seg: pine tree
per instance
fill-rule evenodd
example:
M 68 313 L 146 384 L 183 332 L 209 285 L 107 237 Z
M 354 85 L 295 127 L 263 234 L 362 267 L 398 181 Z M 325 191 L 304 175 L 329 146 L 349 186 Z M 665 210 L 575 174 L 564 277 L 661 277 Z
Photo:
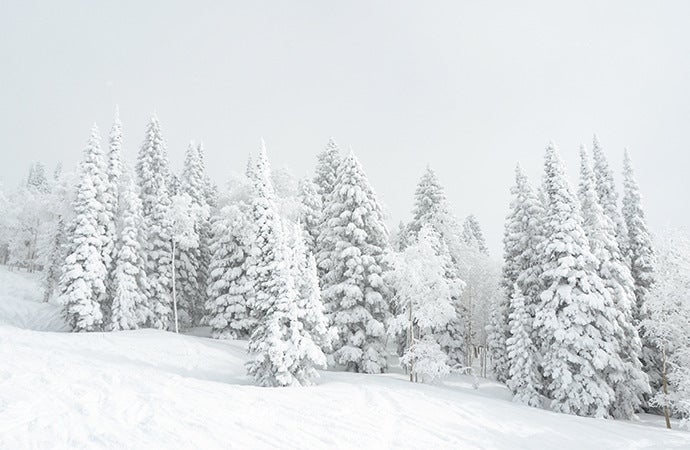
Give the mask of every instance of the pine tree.
M 324 150 L 317 155 L 316 175 L 314 179 L 317 192 L 321 197 L 321 202 L 325 203 L 326 199 L 332 192 L 337 180 L 338 167 L 342 159 L 338 145 L 333 138 L 330 138 Z
M 148 290 L 148 284 L 146 274 L 146 262 L 144 256 L 142 243 L 143 239 L 143 219 L 141 213 L 141 203 L 133 180 L 130 180 L 123 193 L 120 205 L 121 226 L 119 231 L 115 254 L 113 283 L 112 288 L 113 296 L 110 321 L 108 325 L 108 330 L 124 330 L 137 329 L 145 323 L 150 314 L 146 294 Z
M 655 270 L 656 258 L 650 234 L 647 226 L 640 194 L 629 155 L 626 149 L 624 156 L 624 167 L 623 171 L 624 191 L 622 213 L 627 229 L 628 243 L 627 247 L 631 273 L 634 283 L 635 301 L 633 305 L 633 318 L 635 325 L 639 326 L 648 317 L 648 313 L 646 304 L 649 293 L 655 282 Z M 642 327 L 640 331 L 641 335 L 643 348 L 642 359 L 645 371 L 649 377 L 653 388 L 657 389 L 661 380 L 659 369 L 660 363 L 658 354 L 646 330 Z
M 150 314 L 148 325 L 155 328 L 168 329 L 171 323 L 172 313 L 171 280 L 172 273 L 171 258 L 171 223 L 169 219 L 170 197 L 169 190 L 169 172 L 167 156 L 158 118 L 154 115 L 148 124 L 144 141 L 139 153 L 136 170 L 142 203 L 144 225 L 147 231 L 145 252 L 149 285 L 148 297 Z
M 539 393 L 542 389 L 538 365 L 538 352 L 532 340 L 532 323 L 533 319 L 526 306 L 524 295 L 516 283 L 513 288 L 510 303 L 509 323 L 510 335 L 506 341 L 507 356 L 510 360 L 509 367 L 509 374 L 507 385 L 514 395 L 514 401 L 534 407 L 541 407 L 541 397 Z
M 459 263 L 460 254 L 464 251 L 459 224 L 451 212 L 443 188 L 434 171 L 429 166 L 418 183 L 415 193 L 415 205 L 413 209 L 413 217 L 407 227 L 404 237 L 408 242 L 414 241 L 422 228 L 426 225 L 432 226 L 440 236 L 441 242 L 439 250 L 446 260 L 445 277 L 460 286 Z M 449 358 L 449 364 L 453 366 L 465 363 L 465 324 L 463 320 L 468 315 L 459 291 L 453 296 L 456 312 L 456 317 L 448 323 L 445 330 L 438 333 L 437 340 Z
M 540 302 L 542 287 L 540 280 L 540 261 L 536 250 L 543 238 L 542 227 L 544 212 L 541 200 L 530 184 L 521 167 L 517 165 L 515 176 L 515 184 L 511 189 L 512 198 L 505 224 L 503 241 L 504 251 L 504 261 L 502 277 L 503 296 L 497 297 L 492 313 L 489 343 L 496 378 L 501 382 L 509 378 L 509 361 L 507 357 L 506 341 L 510 335 L 509 321 L 510 309 L 510 297 L 513 286 L 517 284 L 523 295 L 528 314 L 533 317 Z M 540 344 L 539 337 L 533 333 L 531 337 L 534 345 L 539 348 Z
M 479 223 L 475 216 L 471 214 L 465 218 L 463 225 L 463 232 L 462 237 L 464 242 L 469 246 L 478 249 L 482 254 L 488 255 L 488 248 Z
M 320 230 L 321 215 L 323 206 L 321 198 L 318 193 L 316 185 L 310 180 L 305 178 L 299 181 L 298 190 L 298 197 L 300 201 L 301 210 L 300 215 L 300 222 L 304 230 L 304 238 L 306 243 L 307 249 L 310 253 L 315 254 L 317 240 Z
M 250 282 L 247 276 L 247 254 L 251 245 L 250 238 L 252 234 L 246 212 L 242 205 L 232 205 L 222 208 L 212 222 L 212 238 L 210 250 L 212 255 L 209 269 L 208 298 L 206 302 L 206 311 L 213 338 L 228 338 L 232 339 L 249 337 L 255 325 L 255 319 L 251 317 L 247 300 L 252 289 Z
M 203 306 L 208 297 L 206 295 L 209 284 L 209 273 L 212 253 L 211 249 L 212 235 L 212 228 L 210 218 L 218 206 L 218 189 L 206 173 L 205 166 L 205 153 L 203 143 L 199 143 L 197 148 L 199 164 L 203 175 L 203 187 L 205 204 L 208 206 L 209 216 L 209 220 L 202 220 L 199 227 L 200 247 L 198 275 L 198 282 L 202 296 L 198 304 Z M 203 322 L 203 317 L 197 317 L 199 323 Z
M 322 293 L 329 318 L 338 329 L 339 335 L 334 344 L 334 360 L 349 370 L 370 373 L 381 373 L 386 367 L 384 339 L 385 339 L 384 321 L 388 311 L 387 288 L 382 278 L 385 251 L 388 245 L 388 233 L 384 223 L 381 208 L 357 158 L 351 153 L 339 164 L 337 181 L 324 206 L 324 224 L 318 242 L 321 250 L 317 262 L 322 272 Z
M 541 306 L 537 309 L 534 325 L 541 338 L 542 363 L 546 393 L 552 400 L 552 407 L 555 411 L 586 416 L 606 417 L 616 394 L 607 382 L 607 373 L 622 370 L 622 364 L 613 337 L 617 332 L 616 312 L 609 294 L 597 273 L 598 261 L 591 252 L 582 224 L 582 219 L 576 197 L 572 194 L 565 175 L 565 170 L 554 146 L 550 144 L 547 148 L 545 160 L 544 192 L 546 203 L 544 239 L 538 248 L 543 264 L 542 280 L 545 291 L 541 294 Z
M 612 298 L 618 312 L 616 316 L 619 333 L 613 335 L 618 347 L 618 352 L 623 362 L 623 371 L 611 372 L 607 373 L 609 385 L 613 387 L 616 393 L 611 412 L 614 417 L 629 420 L 644 402 L 644 395 L 649 393 L 648 379 L 642 371 L 642 365 L 639 359 L 642 351 L 640 338 L 637 329 L 633 324 L 632 307 L 634 302 L 633 281 L 629 270 L 619 249 L 614 224 L 601 207 L 595 188 L 594 179 L 584 147 L 581 147 L 581 158 L 579 196 L 583 218 L 583 228 L 588 238 L 590 249 L 599 262 L 598 273 Z
M 115 269 L 114 262 L 116 256 L 117 224 L 117 216 L 119 212 L 119 201 L 120 179 L 122 172 L 122 159 L 121 155 L 122 141 L 122 126 L 119 116 L 119 110 L 116 106 L 114 121 L 109 136 L 109 150 L 105 160 L 105 186 L 103 196 L 103 201 L 105 209 L 104 226 L 105 241 L 102 249 L 104 262 L 108 275 L 106 287 L 108 293 L 107 300 L 103 306 L 106 323 L 110 320 L 111 300 L 114 294 L 112 287 Z
M 261 386 L 284 386 L 309 384 L 317 374 L 315 367 L 325 367 L 325 355 L 303 328 L 298 303 L 298 294 L 290 268 L 290 258 L 281 220 L 276 211 L 273 186 L 271 185 L 270 168 L 263 141 L 254 173 L 254 196 L 251 208 L 252 219 L 255 225 L 251 251 L 251 264 L 247 270 L 254 289 L 255 299 L 249 306 L 254 310 L 257 322 L 249 340 L 249 348 L 252 358 L 247 364 L 248 372 Z
M 102 328 L 103 316 L 101 306 L 106 294 L 106 280 L 107 274 L 102 252 L 104 237 L 104 231 L 99 220 L 104 213 L 104 206 L 102 202 L 102 168 L 99 129 L 94 125 L 85 152 L 80 168 L 80 179 L 73 205 L 75 218 L 70 225 L 67 246 L 67 256 L 60 282 L 60 301 L 64 306 L 64 312 L 73 331 L 96 331 Z
M 595 188 L 601 205 L 606 215 L 614 225 L 619 248 L 623 256 L 627 258 L 628 246 L 627 228 L 619 209 L 617 192 L 612 171 L 610 167 L 602 146 L 596 134 L 593 136 L 593 167 L 595 182 Z

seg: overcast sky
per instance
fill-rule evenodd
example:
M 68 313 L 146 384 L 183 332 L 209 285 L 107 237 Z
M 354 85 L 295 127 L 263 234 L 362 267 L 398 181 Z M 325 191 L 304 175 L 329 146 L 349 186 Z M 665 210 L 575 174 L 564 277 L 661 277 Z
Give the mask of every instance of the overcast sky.
M 0 5 L 0 178 L 5 186 L 15 186 L 25 174 L 31 161 L 42 161 L 51 167 L 59 160 L 71 167 L 78 161 L 94 120 L 107 133 L 115 105 L 119 103 L 125 134 L 125 152 L 131 160 L 137 152 L 149 116 L 155 109 L 162 124 L 174 170 L 180 167 L 188 140 L 204 140 L 211 177 L 221 183 L 230 171 L 243 171 L 247 154 L 256 150 L 260 136 L 265 138 L 274 166 L 289 166 L 298 177 L 312 172 L 315 156 L 332 135 L 344 149 L 352 145 L 394 223 L 409 218 L 415 185 L 427 164 L 436 170 L 458 215 L 475 214 L 482 224 L 493 254 L 499 257 L 502 228 L 516 161 L 523 165 L 536 184 L 541 176 L 543 149 L 550 139 L 557 142 L 576 183 L 578 145 L 591 145 L 592 132 L 598 133 L 620 180 L 623 148 L 629 147 L 653 229 L 690 225 L 687 197 L 690 192 L 690 1 L 577 1 L 567 2 L 276 1 L 211 2 L 135 1 L 4 1 Z

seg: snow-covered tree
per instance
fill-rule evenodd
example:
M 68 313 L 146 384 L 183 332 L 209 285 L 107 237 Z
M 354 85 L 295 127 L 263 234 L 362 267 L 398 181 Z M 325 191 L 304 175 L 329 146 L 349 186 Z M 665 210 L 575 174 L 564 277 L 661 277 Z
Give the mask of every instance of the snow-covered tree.
M 635 302 L 633 306 L 633 316 L 637 326 L 649 316 L 646 305 L 648 295 L 654 284 L 655 268 L 655 255 L 650 233 L 647 226 L 640 193 L 629 155 L 626 149 L 624 157 L 624 166 L 623 170 L 624 190 L 622 213 L 627 229 L 628 242 L 627 249 L 631 272 L 634 282 Z M 643 327 L 641 333 L 643 348 L 642 358 L 645 370 L 654 388 L 658 387 L 660 382 L 659 363 L 658 353 Z
M 612 337 L 615 338 L 619 354 L 623 363 L 622 371 L 611 371 L 607 373 L 608 382 L 615 389 L 616 397 L 612 405 L 612 415 L 617 418 L 630 419 L 644 402 L 644 395 L 649 393 L 649 385 L 647 377 L 642 370 L 640 359 L 642 351 L 640 338 L 637 329 L 633 324 L 632 307 L 634 302 L 633 281 L 628 268 L 618 246 L 614 224 L 601 207 L 595 188 L 594 178 L 585 149 L 581 146 L 581 157 L 579 195 L 583 220 L 583 228 L 588 238 L 591 251 L 598 261 L 598 273 L 609 293 L 618 312 L 616 319 L 618 326 Z
M 337 180 L 337 170 L 342 158 L 340 154 L 340 150 L 334 138 L 330 138 L 323 151 L 317 155 L 316 175 L 314 179 L 317 192 L 321 197 L 322 204 L 326 203 L 326 199 L 332 192 Z
M 245 205 L 228 205 L 221 209 L 212 221 L 211 260 L 209 269 L 208 296 L 206 303 L 206 311 L 213 338 L 245 338 L 249 336 L 255 324 L 255 319 L 251 317 L 248 302 L 249 294 L 252 289 L 247 273 L 246 259 L 248 251 L 251 245 L 251 232 Z
M 147 275 L 150 287 L 148 295 L 150 315 L 148 323 L 153 328 L 166 329 L 171 325 L 172 313 L 171 280 L 172 274 L 171 251 L 171 224 L 169 216 L 170 203 L 168 159 L 158 119 L 154 114 L 148 124 L 144 141 L 140 150 L 136 166 L 136 171 L 140 192 L 145 227 L 147 231 L 145 254 L 147 262 Z
M 75 216 L 69 228 L 67 243 L 67 256 L 60 281 L 60 301 L 64 306 L 64 313 L 74 331 L 96 331 L 102 328 L 103 321 L 102 304 L 106 294 L 106 283 L 107 273 L 102 251 L 104 239 L 104 232 L 101 221 L 105 209 L 102 200 L 103 187 L 102 180 L 102 157 L 98 129 L 94 124 L 80 168 L 80 178 L 73 206 Z
M 602 146 L 597 135 L 594 135 L 593 142 L 593 169 L 595 181 L 595 188 L 601 205 L 607 217 L 611 220 L 614 225 L 617 240 L 622 254 L 627 258 L 628 248 L 627 228 L 620 211 L 618 201 L 618 193 L 613 176 L 613 172 L 610 167 Z
M 489 350 L 492 356 L 494 374 L 499 381 L 506 381 L 509 376 L 509 361 L 507 355 L 506 341 L 510 335 L 509 321 L 510 307 L 510 298 L 514 285 L 518 285 L 524 297 L 525 305 L 529 315 L 533 317 L 540 300 L 542 290 L 540 278 L 541 265 L 536 249 L 543 238 L 542 225 L 544 212 L 541 200 L 531 185 L 522 168 L 518 165 L 515 172 L 515 183 L 511 190 L 512 198 L 505 224 L 503 241 L 504 253 L 504 262 L 502 272 L 503 295 L 497 297 L 492 310 L 488 341 Z M 531 336 L 535 347 L 539 347 L 538 335 Z
M 488 255 L 488 248 L 479 223 L 475 216 L 471 214 L 466 217 L 463 223 L 463 228 L 462 237 L 464 241 L 468 246 L 476 248 L 483 254 Z
M 275 193 L 271 183 L 270 168 L 263 141 L 252 178 L 254 185 L 254 196 L 251 206 L 251 219 L 254 225 L 248 275 L 252 283 L 255 299 L 249 304 L 257 320 L 256 326 L 252 332 L 248 348 L 253 358 L 247 363 L 248 373 L 262 386 L 284 386 L 309 384 L 317 374 L 315 367 L 325 367 L 326 361 L 325 355 L 304 328 L 300 315 L 297 289 L 290 268 L 290 257 L 282 224 L 274 200 Z
M 507 339 L 506 344 L 507 355 L 510 361 L 509 366 L 509 374 L 507 385 L 514 395 L 514 401 L 535 407 L 540 407 L 542 402 L 540 394 L 542 389 L 539 371 L 539 353 L 532 340 L 532 326 L 533 318 L 527 310 L 524 296 L 519 286 L 515 284 L 513 288 L 510 303 L 509 323 L 510 335 Z
M 144 324 L 149 316 L 147 296 L 148 285 L 146 274 L 146 264 L 144 256 L 142 242 L 144 237 L 143 218 L 141 212 L 141 202 L 134 181 L 130 179 L 123 191 L 119 207 L 120 224 L 114 262 L 115 269 L 111 288 L 113 295 L 110 318 L 107 328 L 111 330 L 128 330 L 138 328 Z
M 324 226 L 318 240 L 319 251 L 317 262 L 322 272 L 322 294 L 330 321 L 337 327 L 339 334 L 334 344 L 334 360 L 349 370 L 370 373 L 381 373 L 386 367 L 385 332 L 384 323 L 388 310 L 387 296 L 388 290 L 382 278 L 385 251 L 388 245 L 388 233 L 384 223 L 381 208 L 361 166 L 354 154 L 350 153 L 338 166 L 338 176 L 332 192 L 327 198 L 324 207 Z
M 448 371 L 448 357 L 441 349 L 437 341 L 439 333 L 445 331 L 448 324 L 457 319 L 454 298 L 462 290 L 462 284 L 455 280 L 446 278 L 445 271 L 447 262 L 440 250 L 441 246 L 441 239 L 431 225 L 425 225 L 420 231 L 416 241 L 395 257 L 392 271 L 386 275 L 395 291 L 394 304 L 395 315 L 388 320 L 388 330 L 393 336 L 404 335 L 407 342 L 402 361 L 406 361 L 412 382 L 417 374 L 426 379 L 433 378 Z M 438 352 L 432 351 L 430 340 L 438 347 Z M 434 355 L 440 358 L 435 362 L 428 359 Z M 423 357 L 424 361 L 417 364 L 418 357 Z
M 318 193 L 316 184 L 306 178 L 299 181 L 298 192 L 298 196 L 301 208 L 299 220 L 304 230 L 304 238 L 309 252 L 315 255 L 316 249 L 316 242 L 320 231 L 320 227 L 322 211 L 323 206 L 321 197 Z
M 652 406 L 662 408 L 667 418 L 667 427 L 670 427 L 669 415 L 681 418 L 683 426 L 690 427 L 690 300 L 690 240 L 687 235 L 687 230 L 683 233 L 677 231 L 664 235 L 657 245 L 658 259 L 655 282 L 647 298 L 648 317 L 641 323 L 659 354 L 661 382 L 650 402 Z
M 615 309 L 609 293 L 597 273 L 598 262 L 590 250 L 588 241 L 582 226 L 582 220 L 577 199 L 572 193 L 566 178 L 564 167 L 554 145 L 550 144 L 546 149 L 544 183 L 543 187 L 546 208 L 544 226 L 544 239 L 537 248 L 543 261 L 542 280 L 545 291 L 541 294 L 541 306 L 537 309 L 534 323 L 536 333 L 541 336 L 542 369 L 545 380 L 545 391 L 552 400 L 551 405 L 555 411 L 586 416 L 607 417 L 615 394 L 607 379 L 608 372 L 623 370 L 614 336 L 619 333 Z

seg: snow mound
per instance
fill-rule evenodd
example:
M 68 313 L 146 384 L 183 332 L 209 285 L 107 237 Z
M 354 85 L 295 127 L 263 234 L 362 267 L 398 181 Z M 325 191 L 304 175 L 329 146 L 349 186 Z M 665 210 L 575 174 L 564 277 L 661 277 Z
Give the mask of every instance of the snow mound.
M 40 331 L 69 331 L 69 327 L 62 316 L 60 307 L 54 304 L 42 302 L 39 274 L 23 272 L 19 270 L 10 270 L 5 266 L 0 266 L 0 326 L 7 325 L 19 328 Z
M 246 346 L 242 341 L 222 341 L 151 330 L 104 333 L 49 333 L 0 326 L 0 448 L 396 448 L 461 449 L 484 448 L 550 448 L 569 449 L 689 448 L 690 434 L 631 423 L 568 416 L 513 404 L 503 386 L 484 380 L 478 390 L 472 390 L 470 380 L 462 376 L 452 377 L 443 387 L 408 383 L 402 374 L 368 375 L 322 371 L 316 386 L 305 388 L 262 388 L 254 386 L 245 374 Z

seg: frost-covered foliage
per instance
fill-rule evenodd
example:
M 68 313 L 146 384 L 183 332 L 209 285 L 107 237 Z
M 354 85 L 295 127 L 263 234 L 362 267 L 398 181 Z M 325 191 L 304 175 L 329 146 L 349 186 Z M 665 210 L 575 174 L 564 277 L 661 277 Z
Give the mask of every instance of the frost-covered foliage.
M 342 159 L 339 148 L 333 137 L 331 137 L 322 152 L 317 155 L 317 159 L 316 174 L 314 180 L 317 192 L 321 197 L 322 204 L 325 204 L 327 198 L 332 192 L 337 181 L 338 173 L 338 167 Z
M 117 226 L 119 210 L 120 192 L 120 180 L 122 173 L 122 125 L 119 116 L 119 109 L 116 108 L 114 121 L 109 134 L 109 149 L 105 159 L 105 177 L 106 183 L 103 195 L 103 201 L 105 209 L 104 230 L 105 239 L 102 251 L 105 266 L 108 272 L 107 287 L 108 299 L 105 306 L 106 320 L 110 320 L 109 317 L 111 310 L 110 300 L 113 295 L 112 287 L 115 270 L 114 261 L 116 256 Z
M 139 328 L 145 323 L 150 314 L 146 294 L 148 290 L 148 283 L 146 275 L 146 266 L 142 243 L 144 235 L 143 220 L 141 213 L 141 201 L 133 181 L 128 181 L 120 202 L 119 214 L 121 218 L 114 263 L 114 274 L 112 278 L 112 299 L 110 320 L 107 326 L 108 330 L 126 330 Z
M 250 306 L 255 315 L 257 322 L 249 340 L 249 350 L 253 358 L 247 365 L 249 374 L 262 386 L 282 386 L 310 384 L 317 375 L 315 367 L 325 367 L 326 359 L 322 351 L 304 328 L 298 299 L 299 295 L 290 265 L 290 257 L 283 225 L 277 211 L 274 198 L 275 194 L 271 181 L 269 164 L 263 141 L 251 179 L 254 184 L 254 196 L 251 206 L 251 218 L 254 224 L 248 274 L 251 281 L 255 296 Z
M 462 238 L 466 245 L 476 249 L 483 254 L 488 255 L 488 248 L 477 218 L 471 214 L 466 217 L 463 224 Z
M 644 402 L 644 395 L 649 393 L 648 379 L 642 370 L 640 359 L 642 352 L 641 342 L 637 329 L 633 324 L 632 307 L 634 303 L 633 281 L 628 268 L 618 246 L 614 223 L 604 212 L 595 189 L 594 177 L 584 147 L 581 147 L 581 158 L 579 195 L 583 219 L 583 228 L 588 238 L 591 251 L 598 261 L 598 273 L 609 293 L 617 310 L 616 321 L 618 326 L 613 329 L 612 337 L 616 342 L 623 365 L 622 370 L 607 372 L 608 383 L 614 388 L 616 395 L 611 412 L 615 418 L 630 419 Z
M 74 331 L 93 331 L 101 329 L 103 322 L 103 312 L 101 307 L 106 295 L 106 286 L 107 270 L 103 259 L 104 231 L 102 223 L 105 208 L 102 202 L 102 196 L 104 187 L 102 170 L 103 166 L 98 129 L 94 124 L 80 168 L 80 181 L 77 187 L 77 193 L 73 206 L 75 216 L 69 227 L 67 242 L 67 256 L 60 282 L 60 301 L 64 306 L 64 313 Z
M 298 192 L 298 196 L 300 203 L 299 221 L 303 228 L 304 238 L 308 251 L 314 255 L 316 252 L 316 245 L 320 229 L 323 205 L 321 197 L 318 193 L 316 184 L 307 178 L 299 180 Z
M 555 411 L 580 415 L 601 417 L 608 416 L 615 394 L 607 379 L 607 373 L 623 369 L 617 346 L 611 336 L 617 334 L 616 311 L 610 296 L 597 272 L 598 262 L 590 250 L 588 241 L 582 226 L 582 219 L 576 197 L 572 194 L 565 175 L 565 170 L 554 146 L 550 144 L 546 151 L 544 185 L 543 189 L 546 203 L 544 239 L 538 248 L 543 266 L 542 275 L 545 290 L 541 295 L 541 304 L 536 313 L 534 325 L 541 338 L 542 363 L 546 394 L 552 399 L 551 406 Z
M 506 381 L 509 375 L 509 364 L 507 356 L 506 341 L 511 334 L 508 326 L 510 310 L 510 296 L 514 285 L 518 285 L 523 295 L 528 314 L 533 317 L 540 301 L 541 287 L 540 273 L 541 267 L 536 249 L 543 238 L 542 225 L 544 210 L 540 200 L 519 164 L 515 173 L 515 183 L 511 190 L 512 197 L 508 214 L 505 224 L 503 241 L 504 251 L 504 263 L 502 271 L 502 279 L 503 295 L 496 298 L 492 312 L 488 346 L 492 357 L 495 377 L 500 381 Z M 533 334 L 532 341 L 539 348 L 539 337 Z
M 415 340 L 400 359 L 401 365 L 409 367 L 413 369 L 413 376 L 415 381 L 421 381 L 427 383 L 432 383 L 449 374 L 451 369 L 448 363 L 448 355 L 442 351 L 441 346 L 432 336 L 428 336 Z
M 540 394 L 542 389 L 539 371 L 539 353 L 532 339 L 532 317 L 526 308 L 524 295 L 516 283 L 513 288 L 510 302 L 509 325 L 510 335 L 507 339 L 506 344 L 507 356 L 509 360 L 509 375 L 507 384 L 514 395 L 514 401 L 535 407 L 541 406 L 542 400 Z
M 148 125 L 144 141 L 139 152 L 136 170 L 140 191 L 144 221 L 147 232 L 145 249 L 147 264 L 147 275 L 150 287 L 148 295 L 150 314 L 148 323 L 152 328 L 168 329 L 172 319 L 172 297 L 171 293 L 172 271 L 171 222 L 169 217 L 170 201 L 170 181 L 167 154 L 158 119 L 154 114 Z
M 627 228 L 628 238 L 627 246 L 630 269 L 634 282 L 635 302 L 633 306 L 633 316 L 637 325 L 649 317 L 646 305 L 649 292 L 653 287 L 655 280 L 655 267 L 656 259 L 651 237 L 647 226 L 641 197 L 629 155 L 626 149 L 624 157 L 624 166 L 623 170 L 624 190 L 622 213 Z M 659 362 L 659 355 L 642 327 L 643 361 L 645 370 L 649 376 L 651 384 L 656 388 L 660 384 Z
M 660 374 L 667 373 L 668 394 L 664 393 L 663 387 L 657 388 L 650 402 L 652 406 L 668 407 L 673 415 L 682 419 L 682 425 L 690 429 L 690 240 L 686 232 L 675 231 L 667 234 L 658 242 L 657 249 L 658 259 L 655 283 L 648 294 L 647 300 L 648 318 L 641 323 L 655 347 L 661 364 L 658 368 Z
M 413 210 L 413 218 L 409 223 L 403 237 L 406 242 L 413 242 L 424 225 L 431 225 L 439 235 L 443 251 L 449 255 L 445 269 L 445 277 L 456 282 L 460 282 L 459 267 L 461 255 L 468 247 L 462 242 L 461 233 L 461 227 L 451 212 L 443 189 L 435 173 L 431 168 L 427 167 L 417 186 L 415 193 L 415 204 Z M 467 316 L 467 310 L 459 293 L 453 297 L 456 311 L 456 319 L 449 322 L 445 331 L 440 334 L 439 341 L 444 351 L 449 357 L 451 365 L 464 364 L 466 359 L 465 326 L 464 320 Z
M 334 344 L 334 358 L 337 363 L 357 372 L 376 373 L 382 372 L 386 367 L 385 333 L 384 322 L 388 313 L 388 290 L 382 278 L 385 251 L 388 245 L 388 233 L 384 223 L 381 208 L 361 166 L 352 151 L 338 166 L 336 182 L 324 205 L 324 226 L 319 236 L 317 262 L 323 274 L 321 279 L 324 302 L 329 319 L 337 327 L 339 334 Z
M 412 374 L 421 374 L 423 378 L 436 378 L 443 370 L 448 371 L 448 357 L 442 350 L 438 343 L 449 323 L 457 320 L 457 314 L 454 304 L 454 299 L 462 290 L 462 283 L 455 279 L 448 279 L 445 274 L 449 256 L 445 253 L 438 235 L 431 225 L 425 225 L 419 233 L 415 243 L 409 246 L 402 252 L 394 256 L 392 272 L 387 273 L 386 278 L 395 292 L 393 303 L 395 314 L 388 321 L 388 332 L 394 336 L 405 336 L 407 344 L 401 362 L 407 366 Z M 422 364 L 428 367 L 422 369 L 417 363 L 417 357 L 425 358 Z M 434 362 L 429 359 L 433 356 L 437 356 L 438 360 Z M 430 341 L 435 344 L 432 349 Z M 430 373 L 422 373 L 425 369 Z
M 251 244 L 250 240 L 251 234 L 247 214 L 246 205 L 227 205 L 219 211 L 212 221 L 211 261 L 209 270 L 208 299 L 205 304 L 208 323 L 211 327 L 213 338 L 245 338 L 249 336 L 256 321 L 251 317 L 249 306 L 247 302 L 252 287 L 247 276 L 247 252 Z

